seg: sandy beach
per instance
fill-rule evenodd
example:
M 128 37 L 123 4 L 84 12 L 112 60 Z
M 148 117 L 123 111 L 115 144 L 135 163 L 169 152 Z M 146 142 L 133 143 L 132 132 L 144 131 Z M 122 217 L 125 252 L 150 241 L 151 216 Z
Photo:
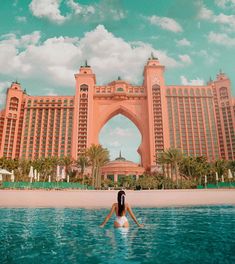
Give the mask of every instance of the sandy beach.
M 0 190 L 0 207 L 10 207 L 14 208 L 25 207 L 66 207 L 89 208 L 109 208 L 113 202 L 116 202 L 116 196 L 118 191 L 108 190 L 110 191 L 82 190 L 49 190 L 51 191 L 43 190 Z M 126 191 L 126 201 L 133 207 L 153 207 L 176 206 L 210 205 L 235 205 L 235 189 L 204 190 L 157 190 L 131 191 Z

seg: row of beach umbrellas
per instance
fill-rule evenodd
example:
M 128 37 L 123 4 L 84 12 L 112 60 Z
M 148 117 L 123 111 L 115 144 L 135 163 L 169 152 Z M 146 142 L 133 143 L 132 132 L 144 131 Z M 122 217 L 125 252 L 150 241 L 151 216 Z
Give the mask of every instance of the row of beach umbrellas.
M 229 168 L 228 173 L 228 179 L 233 179 L 233 176 L 231 171 Z M 215 174 L 215 178 L 217 183 L 219 182 L 219 176 L 217 171 Z M 221 175 L 221 182 L 224 182 L 224 175 Z M 207 175 L 205 175 L 205 184 L 207 184 Z M 234 178 L 235 176 L 235 171 L 234 173 Z
M 35 181 L 40 181 L 40 173 L 35 169 L 31 166 L 30 169 L 29 175 L 28 175 L 30 179 L 31 184 L 34 178 Z M 66 179 L 66 175 L 64 166 L 61 170 L 60 166 L 57 166 L 56 175 L 56 181 L 58 181 Z M 48 178 L 48 182 L 51 182 L 51 175 L 49 175 Z M 69 182 L 69 175 L 67 175 L 67 182 Z

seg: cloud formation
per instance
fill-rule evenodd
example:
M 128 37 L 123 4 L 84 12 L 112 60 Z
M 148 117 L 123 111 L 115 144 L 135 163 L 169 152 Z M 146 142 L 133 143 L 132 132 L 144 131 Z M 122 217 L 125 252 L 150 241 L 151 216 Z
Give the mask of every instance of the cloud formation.
M 194 79 L 190 80 L 189 80 L 184 76 L 183 75 L 181 76 L 180 77 L 182 85 L 186 85 L 189 86 L 187 85 L 192 86 L 190 85 L 199 86 L 204 85 L 204 80 L 199 78 Z
M 199 13 L 198 14 L 198 18 L 202 20 L 209 21 L 209 22 L 225 26 L 227 27 L 226 30 L 235 31 L 235 15 L 227 15 L 223 13 L 221 13 L 217 15 L 211 10 L 207 8 L 207 7 L 200 3 Z
M 44 18 L 48 20 L 57 24 L 62 24 L 67 21 L 71 19 L 79 17 L 87 21 L 97 21 L 101 22 L 110 19 L 115 21 L 123 19 L 126 15 L 126 13 L 120 6 L 119 2 L 115 0 L 101 0 L 100 2 L 89 5 L 81 4 L 73 0 L 68 0 L 64 1 L 65 5 L 69 8 L 68 13 L 62 16 L 61 9 L 62 0 L 32 0 L 30 4 L 29 3 L 29 8 L 34 16 L 38 18 Z
M 223 8 L 224 9 L 231 8 L 235 8 L 235 0 L 215 0 L 215 4 L 219 7 Z
M 61 0 L 32 0 L 32 1 L 29 6 L 30 9 L 33 15 L 39 18 L 46 18 L 51 21 L 59 24 L 65 22 L 66 18 L 67 19 L 69 18 L 67 16 L 63 16 L 60 11 L 60 6 Z
M 184 38 L 183 39 L 177 40 L 176 41 L 177 45 L 180 46 L 191 46 L 191 43 L 188 39 Z
M 231 47 L 235 47 L 235 38 L 230 37 L 225 33 L 216 33 L 212 31 L 211 31 L 208 36 L 208 38 L 209 42 L 210 42 L 223 46 Z
M 127 128 L 116 127 L 116 128 L 110 131 L 110 135 L 114 137 L 132 137 L 133 135 L 131 129 Z
M 185 54 L 181 54 L 183 55 L 179 55 L 180 60 L 184 63 L 187 64 L 191 64 L 192 62 L 192 61 L 189 55 Z
M 10 82 L 6 82 L 8 81 L 4 82 L 0 82 L 0 107 L 1 107 L 0 109 L 4 106 L 6 97 L 6 91 L 9 86 L 10 86 Z
M 190 59 L 186 55 L 182 55 L 181 62 L 177 61 L 168 55 L 166 51 L 154 49 L 150 44 L 141 42 L 130 43 L 121 38 L 116 37 L 111 33 L 107 31 L 103 25 L 99 25 L 93 30 L 87 33 L 81 38 L 72 38 L 64 36 L 48 38 L 42 42 L 40 32 L 36 31 L 31 34 L 25 35 L 18 37 L 14 34 L 4 35 L 0 41 L 0 70 L 2 74 L 7 74 L 12 80 L 12 76 L 19 76 L 23 79 L 32 79 L 42 82 L 47 83 L 47 87 L 74 87 L 74 73 L 78 71 L 79 66 L 84 64 L 86 59 L 96 74 L 98 83 L 107 83 L 120 76 L 124 79 L 133 83 L 140 83 L 142 80 L 142 75 L 143 67 L 152 51 L 160 59 L 161 63 L 170 68 L 172 68 L 188 64 Z
M 153 25 L 159 26 L 160 27 L 165 30 L 171 31 L 176 33 L 180 32 L 184 31 L 183 30 L 180 24 L 175 20 L 171 18 L 167 17 L 163 17 L 152 15 L 154 16 L 147 17 L 148 21 Z

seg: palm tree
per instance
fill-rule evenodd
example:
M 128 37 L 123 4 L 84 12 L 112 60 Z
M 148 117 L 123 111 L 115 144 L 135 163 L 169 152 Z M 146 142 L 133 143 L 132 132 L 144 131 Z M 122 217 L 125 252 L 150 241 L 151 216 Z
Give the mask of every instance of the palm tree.
M 71 171 L 71 167 L 73 163 L 74 162 L 70 156 L 65 156 L 61 158 L 59 162 L 59 163 L 65 167 L 65 172 L 66 178 L 67 176 L 70 172 Z
M 166 171 L 165 171 L 167 164 L 168 166 L 166 154 L 165 152 L 160 152 L 162 153 L 157 153 L 156 158 L 157 156 L 156 163 L 157 163 L 161 165 L 162 166 L 163 174 L 164 178 L 166 178 Z
M 194 176 L 195 164 L 195 160 L 193 156 L 185 156 L 187 155 L 183 156 L 182 161 L 181 159 L 179 170 L 180 168 L 180 172 L 190 177 L 190 178 L 194 178 L 195 174 Z
M 79 166 L 81 169 L 82 181 L 83 186 L 84 184 L 84 175 L 85 169 L 88 165 L 88 157 L 86 155 L 82 154 L 83 155 L 80 155 L 77 161 L 78 168 Z
M 219 177 L 220 176 L 224 175 L 227 171 L 228 163 L 227 161 L 222 159 L 220 159 L 216 160 L 213 164 L 212 162 L 212 171 L 215 172 L 213 173 L 218 172 Z
M 100 168 L 104 165 L 109 161 L 109 153 L 107 149 L 102 147 L 101 145 L 97 145 L 93 144 L 87 149 L 86 153 L 88 157 L 92 167 L 92 186 L 98 187 L 98 189 L 101 185 L 101 181 Z
M 26 181 L 27 178 L 28 180 L 28 176 L 30 168 L 30 163 L 29 161 L 25 159 L 21 159 L 19 162 L 19 166 L 16 172 L 16 180 L 21 181 Z
M 171 167 L 171 177 L 173 180 L 173 171 L 175 171 L 176 181 L 177 187 L 178 189 L 178 182 L 179 168 L 179 164 L 182 159 L 182 154 L 180 150 L 178 149 L 171 148 L 166 151 L 165 152 L 164 156 L 165 156 L 166 163 L 169 163 Z

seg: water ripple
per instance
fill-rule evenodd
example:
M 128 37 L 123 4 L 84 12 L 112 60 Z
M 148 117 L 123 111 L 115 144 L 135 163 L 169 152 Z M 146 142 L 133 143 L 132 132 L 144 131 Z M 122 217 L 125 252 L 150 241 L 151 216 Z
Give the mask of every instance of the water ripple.
M 113 229 L 113 217 L 104 229 L 98 227 L 108 212 L 107 210 L 63 209 L 0 209 L 0 249 L 1 263 L 65 263 L 129 263 L 133 264 L 142 263 L 218 263 L 235 263 L 235 206 L 199 206 L 197 207 L 159 208 L 151 208 L 147 209 L 135 208 L 134 211 L 138 219 L 145 224 L 144 228 L 139 230 L 130 219 L 131 227 L 128 229 Z

